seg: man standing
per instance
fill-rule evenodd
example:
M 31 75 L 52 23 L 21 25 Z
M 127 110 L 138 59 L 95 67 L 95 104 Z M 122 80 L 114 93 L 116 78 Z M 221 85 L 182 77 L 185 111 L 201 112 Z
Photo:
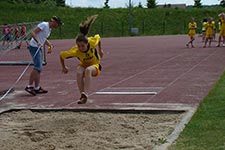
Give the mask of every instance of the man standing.
M 32 38 L 29 44 L 29 50 L 33 60 L 34 66 L 34 67 L 30 74 L 29 80 L 29 84 L 26 86 L 25 91 L 35 96 L 37 94 L 43 93 L 47 93 L 48 91 L 43 89 L 39 84 L 42 70 L 42 60 L 43 62 L 42 55 L 42 48 L 44 45 L 45 43 L 48 47 L 52 47 L 52 45 L 47 39 L 49 36 L 51 32 L 51 29 L 56 28 L 63 24 L 60 18 L 56 16 L 53 16 L 49 22 L 43 22 L 39 23 L 35 29 L 31 32 Z

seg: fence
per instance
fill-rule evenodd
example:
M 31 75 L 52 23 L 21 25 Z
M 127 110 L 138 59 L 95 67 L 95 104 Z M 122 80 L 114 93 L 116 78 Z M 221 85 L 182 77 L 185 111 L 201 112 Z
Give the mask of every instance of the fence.
M 103 37 L 114 37 L 133 36 L 137 36 L 135 35 L 141 36 L 162 35 L 187 34 L 188 32 L 188 21 L 186 20 L 174 20 L 176 21 L 166 20 L 156 21 L 148 20 L 136 21 L 131 25 L 132 29 L 128 28 L 130 27 L 128 21 L 124 20 L 123 21 L 119 20 L 114 20 L 113 22 L 111 21 L 107 21 L 95 22 L 92 27 L 91 30 L 90 35 L 92 35 L 98 33 Z M 71 27 L 69 27 L 65 25 L 60 29 L 62 30 L 54 31 L 50 38 L 75 38 L 76 34 L 74 33 L 79 33 L 78 25 L 74 25 L 78 27 L 77 28 L 67 29 Z M 201 32 L 201 22 L 200 22 L 196 24 L 198 24 L 197 34 Z M 133 29 L 133 32 L 130 31 Z
M 30 22 L 26 23 L 11 24 L 0 26 L 0 27 L 2 30 L 1 34 L 0 35 L 1 38 L 0 43 L 0 65 L 22 65 L 33 64 L 32 61 L 29 51 L 28 52 L 29 41 L 31 37 L 31 33 L 36 27 L 39 22 Z M 45 50 L 45 46 L 43 49 L 43 64 L 46 64 Z

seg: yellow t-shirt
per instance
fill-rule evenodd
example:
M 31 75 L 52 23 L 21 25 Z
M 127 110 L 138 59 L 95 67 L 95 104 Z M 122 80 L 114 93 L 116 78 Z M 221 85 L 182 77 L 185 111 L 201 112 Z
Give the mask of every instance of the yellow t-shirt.
M 222 16 L 221 18 L 220 16 L 221 24 L 221 29 L 224 29 L 225 27 L 225 21 Z
M 190 22 L 188 26 L 189 30 L 189 33 L 187 33 L 191 36 L 194 36 L 196 33 L 197 23 L 196 22 L 192 23 Z
M 214 31 L 215 29 L 216 31 L 216 28 L 215 21 L 212 21 Z
M 218 25 L 219 32 L 221 29 L 221 22 L 219 20 Z
M 213 34 L 215 29 L 215 25 L 212 21 L 211 23 L 207 22 L 206 26 L 205 24 L 206 32 L 206 38 L 212 38 L 213 36 Z
M 100 63 L 100 57 L 96 49 L 96 47 L 100 41 L 101 39 L 99 35 L 98 34 L 93 37 L 89 37 L 88 39 L 89 47 L 88 45 L 88 50 L 86 52 L 82 52 L 79 50 L 78 49 L 77 45 L 76 45 L 69 50 L 65 51 L 62 51 L 60 54 L 61 58 L 66 59 L 70 58 L 75 57 L 79 59 L 80 63 L 81 66 L 86 67 L 93 65 L 99 65 Z
M 203 22 L 202 25 L 202 30 L 204 33 L 206 29 L 205 28 L 205 24 L 206 26 L 207 22 Z
M 221 26 L 219 34 L 221 36 L 225 36 L 225 21 L 221 16 L 220 20 L 221 18 Z

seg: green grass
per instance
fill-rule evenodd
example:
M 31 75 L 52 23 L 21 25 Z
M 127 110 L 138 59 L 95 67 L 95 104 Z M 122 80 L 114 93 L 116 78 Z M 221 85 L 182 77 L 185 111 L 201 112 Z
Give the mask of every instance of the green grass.
M 172 146 L 171 146 L 169 150 L 225 150 L 225 72 L 222 77 L 220 79 L 215 85 L 208 95 L 203 101 L 200 105 L 197 111 L 194 115 L 191 120 L 186 126 L 184 130 L 179 137 L 176 144 Z
M 0 9 L 1 13 L 0 18 L 0 24 L 8 23 L 13 24 L 22 22 L 26 22 L 48 20 L 54 15 L 60 16 L 65 24 L 61 30 L 61 35 L 59 30 L 53 31 L 51 35 L 52 39 L 58 38 L 62 38 L 66 39 L 73 38 L 79 33 L 78 27 L 79 23 L 85 20 L 89 16 L 95 14 L 99 14 L 98 18 L 92 27 L 91 34 L 98 33 L 105 37 L 110 37 L 129 36 L 129 20 L 128 9 L 122 8 L 113 9 L 93 8 L 74 8 L 49 6 L 30 4 L 10 4 L 0 1 Z M 197 22 L 199 26 L 199 31 L 201 28 L 200 23 L 202 19 L 208 16 L 211 16 L 217 19 L 217 15 L 225 9 L 219 7 L 218 8 L 188 9 L 176 9 L 164 8 L 160 9 L 134 8 L 132 10 L 132 27 L 135 27 L 139 29 L 139 35 L 151 35 L 174 34 L 186 34 L 188 29 L 187 30 L 187 25 L 191 17 L 195 17 Z

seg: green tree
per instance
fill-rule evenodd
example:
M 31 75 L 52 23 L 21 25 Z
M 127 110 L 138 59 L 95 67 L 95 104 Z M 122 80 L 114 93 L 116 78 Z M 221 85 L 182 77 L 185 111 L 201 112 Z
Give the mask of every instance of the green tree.
M 34 0 L 35 5 L 36 4 L 40 4 L 41 2 L 41 0 Z
M 147 0 L 147 8 L 156 8 L 157 6 L 156 0 Z
M 108 4 L 109 0 L 106 0 L 104 3 L 105 7 L 104 5 L 104 8 L 110 8 L 110 6 Z
M 23 3 L 23 0 L 8 0 L 9 3 L 13 3 L 14 4 L 19 3 Z
M 8 0 L 7 2 L 15 4 L 22 3 L 29 4 L 27 3 L 41 4 L 42 2 L 42 4 L 47 2 L 51 2 L 52 3 L 56 2 L 56 0 Z
M 202 7 L 201 0 L 194 0 L 195 4 L 194 2 L 194 7 L 199 8 L 201 8 Z
M 65 0 L 56 0 L 56 6 L 65 7 Z
M 171 4 L 164 4 L 163 8 L 171 8 Z
M 220 5 L 220 6 L 225 7 L 225 0 L 221 0 Z
M 143 8 L 141 1 L 140 3 L 139 1 L 138 8 Z
M 54 0 L 46 0 L 41 3 L 45 6 L 50 6 L 48 7 L 55 6 L 56 6 L 56 1 Z

